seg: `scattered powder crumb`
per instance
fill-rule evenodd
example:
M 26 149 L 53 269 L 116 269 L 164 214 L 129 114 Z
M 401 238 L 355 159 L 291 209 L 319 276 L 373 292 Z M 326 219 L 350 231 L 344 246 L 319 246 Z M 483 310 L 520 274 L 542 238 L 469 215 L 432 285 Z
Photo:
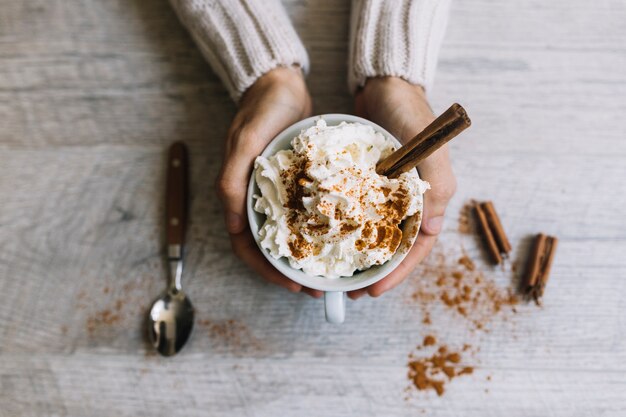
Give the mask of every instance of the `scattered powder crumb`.
M 423 324 L 428 325 L 432 324 L 431 317 L 429 312 L 424 312 L 422 322 Z
M 476 202 L 473 201 L 467 201 L 463 206 L 460 212 L 458 222 L 458 232 L 465 234 L 472 234 L 472 214 L 471 216 L 472 208 Z
M 237 320 L 232 319 L 221 321 L 215 321 L 207 319 L 202 319 L 197 322 L 199 326 L 207 329 L 209 337 L 213 343 L 213 348 L 228 347 L 235 350 L 254 349 L 258 350 L 262 348 L 261 344 L 251 333 L 247 326 L 243 323 Z
M 106 309 L 98 311 L 92 315 L 87 318 L 87 324 L 86 322 L 87 330 L 90 335 L 94 333 L 97 328 L 104 326 L 111 326 L 120 323 L 121 319 L 120 314 L 114 312 L 109 309 Z
M 471 324 L 474 329 L 485 329 L 486 325 L 497 315 L 504 312 L 505 307 L 509 312 L 516 313 L 514 306 L 518 304 L 518 298 L 510 288 L 501 288 L 465 254 L 454 262 L 450 262 L 445 255 L 437 257 L 437 263 L 422 265 L 422 273 L 416 282 L 416 286 L 412 294 L 412 300 L 419 303 L 422 313 L 422 323 L 430 324 L 430 309 L 433 304 L 443 304 L 446 308 L 463 317 Z
M 473 261 L 466 255 L 464 255 L 459 259 L 458 263 L 466 268 L 466 270 L 471 271 L 475 271 L 476 267 Z
M 409 367 L 408 377 L 414 387 L 419 391 L 434 390 L 440 396 L 444 394 L 446 384 L 457 377 L 473 373 L 475 367 L 463 365 L 462 357 L 460 352 L 451 351 L 446 345 L 440 345 L 434 352 L 417 357 L 413 354 L 409 355 L 408 367 Z M 435 336 L 427 336 L 424 341 L 421 347 L 435 349 L 433 346 L 436 342 Z
M 424 339 L 423 344 L 423 346 L 431 346 L 436 344 L 436 339 L 435 337 L 431 335 L 427 335 Z
M 77 307 L 82 310 L 87 310 L 89 313 L 85 320 L 86 331 L 92 338 L 102 331 L 108 331 L 113 328 L 120 327 L 123 322 L 132 318 L 138 321 L 142 320 L 147 310 L 146 300 L 150 298 L 145 294 L 155 294 L 156 286 L 160 284 L 157 278 L 150 276 L 144 276 L 134 281 L 128 282 L 121 286 L 107 285 L 98 290 L 96 294 L 90 294 L 85 290 L 80 290 L 77 295 Z
M 497 285 L 494 275 L 498 271 L 482 266 L 481 262 L 475 262 L 461 247 L 461 253 L 440 249 L 436 250 L 420 265 L 417 279 L 412 281 L 414 285 L 410 300 L 421 310 L 421 322 L 426 326 L 432 326 L 432 319 L 443 313 L 457 319 L 472 333 L 478 331 L 489 332 L 489 324 L 496 319 L 504 321 L 516 313 L 518 298 L 510 287 Z M 453 350 L 433 334 L 427 334 L 413 352 L 409 355 L 408 372 L 411 387 L 419 391 L 432 390 L 440 396 L 444 394 L 447 383 L 459 376 L 473 374 L 474 366 L 467 363 L 468 358 L 474 358 L 481 348 L 465 342 L 460 349 Z M 471 212 L 473 201 L 464 204 L 459 217 L 459 232 L 469 234 L 473 233 Z M 510 271 L 504 270 L 504 273 L 512 272 L 514 276 L 518 265 L 513 262 L 510 266 Z M 485 379 L 491 382 L 491 374 Z

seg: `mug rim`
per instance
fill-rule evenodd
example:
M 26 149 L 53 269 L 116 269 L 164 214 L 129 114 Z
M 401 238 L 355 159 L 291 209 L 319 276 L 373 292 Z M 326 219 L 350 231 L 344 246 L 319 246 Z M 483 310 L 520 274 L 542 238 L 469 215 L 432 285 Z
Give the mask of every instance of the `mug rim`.
M 256 244 L 265 257 L 277 270 L 290 279 L 306 287 L 324 291 L 351 291 L 363 288 L 378 282 L 397 268 L 408 253 L 418 235 L 423 211 L 423 194 L 418 195 L 422 208 L 418 213 L 404 220 L 403 231 L 408 226 L 417 228 L 405 250 L 397 250 L 390 259 L 381 265 L 376 265 L 362 271 L 355 271 L 353 275 L 349 277 L 330 278 L 309 275 L 300 269 L 292 268 L 286 257 L 275 258 L 265 249 L 261 247 L 260 239 L 258 233 L 264 222 L 257 221 L 258 217 L 266 215 L 254 211 L 254 195 L 258 188 L 256 184 L 255 172 L 253 168 L 248 184 L 246 198 L 248 222 Z M 337 113 L 330 113 L 310 117 L 299 121 L 286 128 L 274 137 L 264 149 L 260 156 L 268 157 L 283 149 L 289 149 L 291 140 L 303 130 L 314 125 L 318 120 L 323 119 L 330 125 L 337 125 L 343 122 L 356 122 L 372 126 L 377 132 L 381 133 L 393 141 L 396 146 L 403 146 L 397 139 L 382 127 L 366 119 L 352 115 Z M 287 147 L 280 144 L 287 138 Z

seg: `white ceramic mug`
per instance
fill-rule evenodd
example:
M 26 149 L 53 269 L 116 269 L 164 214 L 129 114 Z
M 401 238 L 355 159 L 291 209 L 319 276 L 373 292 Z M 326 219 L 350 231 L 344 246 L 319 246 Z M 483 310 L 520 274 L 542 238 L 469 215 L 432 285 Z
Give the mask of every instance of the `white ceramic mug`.
M 308 275 L 301 270 L 292 268 L 286 258 L 274 259 L 267 250 L 261 248 L 258 232 L 265 221 L 265 215 L 254 211 L 253 207 L 255 202 L 254 195 L 261 195 L 253 173 L 249 182 L 247 193 L 247 211 L 250 227 L 257 244 L 264 255 L 273 266 L 284 275 L 294 281 L 304 286 L 325 292 L 325 313 L 327 321 L 333 323 L 343 323 L 345 316 L 345 293 L 372 285 L 392 272 L 402 261 L 415 240 L 417 233 L 403 233 L 403 240 L 400 247 L 406 249 L 397 251 L 390 260 L 381 265 L 375 266 L 363 271 L 358 271 L 351 277 L 346 277 L 330 279 L 325 277 Z M 319 119 L 323 118 L 329 126 L 337 125 L 342 122 L 356 122 L 371 126 L 376 130 L 392 140 L 398 147 L 402 144 L 383 128 L 363 118 L 344 114 L 326 114 L 308 118 L 294 124 L 277 135 L 268 145 L 263 152 L 261 156 L 269 157 L 279 151 L 291 148 L 291 140 L 298 135 L 305 129 L 314 126 Z M 403 231 L 418 230 L 420 225 L 421 212 L 406 219 L 403 223 Z M 423 201 L 421 194 L 418 198 Z

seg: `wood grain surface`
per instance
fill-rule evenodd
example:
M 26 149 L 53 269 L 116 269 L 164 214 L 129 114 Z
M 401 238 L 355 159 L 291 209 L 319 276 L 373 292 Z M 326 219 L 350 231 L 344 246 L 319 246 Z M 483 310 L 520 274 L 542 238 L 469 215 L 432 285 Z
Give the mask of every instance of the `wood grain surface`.
M 626 415 L 626 130 L 626 2 L 613 0 L 495 1 L 476 0 L 454 1 L 434 89 L 430 95 L 437 114 L 458 100 L 468 111 L 474 124 L 451 149 L 460 189 L 449 207 L 446 227 L 434 254 L 400 287 L 382 297 L 349 302 L 346 324 L 336 328 L 323 322 L 322 302 L 265 284 L 233 256 L 212 187 L 220 166 L 224 137 L 236 108 L 164 0 L 0 0 L 0 290 L 0 416 L 7 416 L 461 416 L 567 416 L 620 417 Z M 432 326 L 421 324 L 422 306 L 410 297 L 421 276 L 443 256 L 454 261 L 465 250 L 501 286 L 510 285 L 510 274 L 488 266 L 475 235 L 458 233 L 458 213 L 468 199 L 493 200 L 514 248 L 514 259 L 528 251 L 529 237 L 540 231 L 559 237 L 559 246 L 542 307 L 522 304 L 511 317 L 493 319 L 487 331 L 475 332 L 440 304 L 431 305 Z M 191 200 L 184 285 L 197 309 L 196 333 L 181 355 L 166 360 L 152 354 L 143 333 L 146 308 L 165 286 L 164 243 L 164 187 L 167 146 L 178 139 L 190 146 Z M 285 3 L 310 52 L 313 68 L 308 80 L 317 113 L 352 112 L 352 100 L 345 86 L 349 0 L 290 0 Z M 428 332 L 454 347 L 468 342 L 479 349 L 469 364 L 477 367 L 474 374 L 453 380 L 442 398 L 431 392 L 406 392 L 407 356 Z

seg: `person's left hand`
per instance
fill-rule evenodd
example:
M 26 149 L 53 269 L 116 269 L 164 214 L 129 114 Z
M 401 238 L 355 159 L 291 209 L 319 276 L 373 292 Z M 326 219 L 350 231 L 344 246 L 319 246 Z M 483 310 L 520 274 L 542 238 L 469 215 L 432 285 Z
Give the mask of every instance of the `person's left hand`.
M 265 147 L 279 132 L 297 121 L 309 116 L 312 110 L 310 98 L 301 69 L 293 67 L 278 67 L 261 76 L 245 93 L 239 104 L 239 109 L 231 125 L 226 143 L 224 161 L 215 187 L 224 207 L 226 224 L 234 254 L 241 259 L 265 280 L 294 292 L 304 292 L 314 297 L 321 297 L 322 291 L 306 288 L 283 275 L 268 262 L 258 248 L 247 221 L 246 196 L 247 185 L 255 159 Z
M 447 146 L 443 146 L 417 166 L 421 178 L 429 182 L 432 188 L 424 194 L 424 208 L 420 230 L 417 239 L 407 256 L 395 270 L 383 279 L 368 287 L 347 293 L 350 298 L 356 299 L 366 294 L 376 297 L 400 284 L 409 274 L 430 252 L 443 225 L 443 217 L 448 203 L 456 189 L 456 181 L 451 167 Z M 423 88 L 396 77 L 370 78 L 357 94 L 355 100 L 355 107 L 357 115 L 373 121 L 387 130 L 402 142 L 405 143 L 426 127 L 435 118 L 425 96 Z

